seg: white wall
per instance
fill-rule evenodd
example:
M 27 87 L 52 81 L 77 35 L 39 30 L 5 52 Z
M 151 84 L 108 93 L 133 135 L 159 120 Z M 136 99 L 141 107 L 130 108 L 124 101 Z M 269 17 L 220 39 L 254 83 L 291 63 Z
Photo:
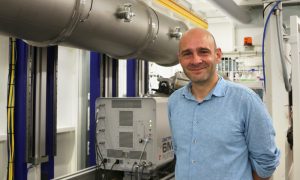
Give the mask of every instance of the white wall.
M 76 155 L 76 144 L 75 131 L 67 131 L 69 132 L 64 132 L 58 133 L 57 138 L 57 155 L 54 160 L 55 164 L 54 169 L 54 177 L 58 177 L 64 175 L 69 174 L 76 171 L 77 170 Z
M 215 38 L 217 45 L 217 46 L 221 48 L 223 52 L 232 51 L 235 49 L 235 26 L 233 23 L 227 22 L 220 22 L 222 23 L 217 23 L 209 24 L 208 29 L 213 35 Z
M 252 42 L 255 47 L 256 45 L 257 50 L 261 51 L 262 42 L 263 32 L 263 27 L 243 27 L 241 28 L 236 28 L 236 39 L 235 43 L 238 50 L 243 50 L 243 47 L 244 37 L 252 37 Z
M 72 48 L 64 47 L 60 46 L 58 50 L 58 72 L 57 107 L 57 127 L 58 131 L 57 140 L 57 155 L 54 160 L 55 164 L 55 177 L 56 177 L 74 172 L 77 170 L 77 140 L 76 135 L 77 123 L 79 119 L 78 109 L 79 105 L 79 62 L 82 58 L 81 50 Z
M 57 128 L 71 127 L 75 127 L 78 119 L 77 111 L 78 105 L 78 80 L 79 82 L 78 75 L 78 68 L 80 56 L 80 50 L 78 49 L 63 47 L 59 47 L 58 52 L 58 73 L 57 102 Z
M 8 37 L 6 37 L 0 36 L 0 180 L 5 180 L 6 178 L 7 164 L 7 146 L 6 141 L 7 117 L 6 113 L 7 99 L 7 89 L 8 69 L 9 59 L 8 54 L 9 54 L 8 50 L 9 46 L 9 41 Z

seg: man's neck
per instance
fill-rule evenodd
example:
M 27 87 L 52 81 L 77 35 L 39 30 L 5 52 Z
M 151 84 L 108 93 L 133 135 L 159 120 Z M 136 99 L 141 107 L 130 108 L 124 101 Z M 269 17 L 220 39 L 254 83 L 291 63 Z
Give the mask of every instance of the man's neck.
M 202 83 L 200 83 L 192 82 L 191 93 L 195 96 L 196 100 L 201 101 L 206 97 L 209 93 L 216 85 L 218 81 L 218 76 L 216 73 L 215 76 L 207 81 Z

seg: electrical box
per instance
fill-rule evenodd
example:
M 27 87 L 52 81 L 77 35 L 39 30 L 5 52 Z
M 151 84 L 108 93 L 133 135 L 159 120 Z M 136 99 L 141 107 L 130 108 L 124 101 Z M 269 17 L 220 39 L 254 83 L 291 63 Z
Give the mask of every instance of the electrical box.
M 98 98 L 96 102 L 96 121 L 97 125 L 96 132 L 96 146 L 101 154 L 97 154 L 103 157 L 101 161 L 105 161 L 105 168 L 110 169 L 124 171 L 133 171 L 135 165 L 143 166 L 143 171 L 152 171 L 173 160 L 174 154 L 172 146 L 171 135 L 168 118 L 167 103 L 167 97 L 155 97 L 137 98 Z M 98 160 L 98 164 L 104 163 Z M 119 162 L 116 164 L 116 160 Z

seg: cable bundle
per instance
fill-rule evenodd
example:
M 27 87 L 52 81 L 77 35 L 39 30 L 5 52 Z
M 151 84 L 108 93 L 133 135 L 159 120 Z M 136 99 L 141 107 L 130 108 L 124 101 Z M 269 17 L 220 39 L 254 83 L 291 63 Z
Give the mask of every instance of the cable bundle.
M 15 129 L 14 131 L 15 118 L 14 114 L 15 108 L 15 77 L 16 57 L 16 43 L 15 39 L 11 38 L 10 39 L 10 45 L 9 66 L 8 82 L 7 97 L 7 141 L 8 159 L 8 163 L 7 180 L 13 180 L 14 178 L 14 172 L 15 152 Z

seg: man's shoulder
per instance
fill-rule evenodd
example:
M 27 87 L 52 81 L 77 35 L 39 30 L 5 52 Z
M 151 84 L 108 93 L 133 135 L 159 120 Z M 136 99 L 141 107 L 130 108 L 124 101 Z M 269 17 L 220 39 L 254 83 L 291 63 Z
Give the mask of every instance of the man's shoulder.
M 227 81 L 227 92 L 230 97 L 234 97 L 239 99 L 241 102 L 243 99 L 248 101 L 251 100 L 253 102 L 261 102 L 261 99 L 258 94 L 254 92 L 255 91 L 248 87 L 246 85 L 235 82 Z
M 233 92 L 238 93 L 236 92 L 246 94 L 248 95 L 252 95 L 255 94 L 254 91 L 245 85 L 235 82 L 230 81 L 226 81 L 228 89 L 231 91 L 235 91 Z
M 184 86 L 174 91 L 169 97 L 169 102 L 171 102 L 176 101 L 174 102 L 178 101 L 178 99 L 182 96 L 183 96 L 186 86 Z

